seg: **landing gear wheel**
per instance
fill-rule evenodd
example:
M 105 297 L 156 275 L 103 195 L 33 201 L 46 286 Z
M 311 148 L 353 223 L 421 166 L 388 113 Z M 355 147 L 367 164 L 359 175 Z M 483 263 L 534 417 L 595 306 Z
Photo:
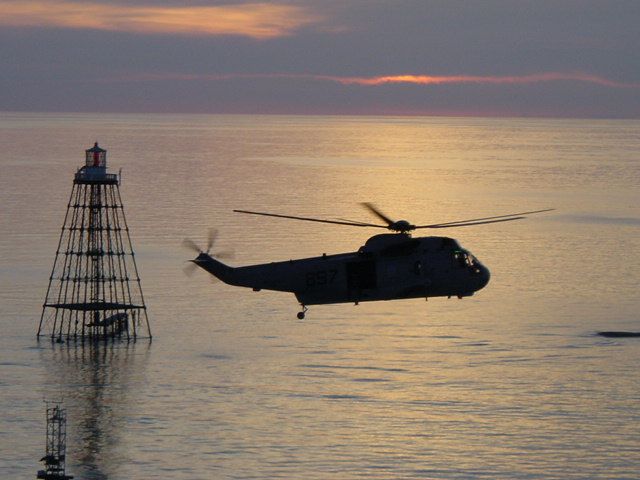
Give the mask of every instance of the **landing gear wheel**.
M 303 310 L 297 313 L 297 317 L 299 320 L 303 320 L 305 318 L 305 314 L 308 309 L 305 305 L 301 305 L 303 309 Z

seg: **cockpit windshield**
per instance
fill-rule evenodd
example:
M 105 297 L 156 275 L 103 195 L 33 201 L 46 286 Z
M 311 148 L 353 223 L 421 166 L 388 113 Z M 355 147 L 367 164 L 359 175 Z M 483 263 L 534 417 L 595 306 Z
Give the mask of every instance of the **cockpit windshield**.
M 478 260 L 469 252 L 465 250 L 462 249 L 458 250 L 454 250 L 454 257 L 458 263 L 462 267 L 467 268 L 472 271 L 478 273 L 480 272 Z

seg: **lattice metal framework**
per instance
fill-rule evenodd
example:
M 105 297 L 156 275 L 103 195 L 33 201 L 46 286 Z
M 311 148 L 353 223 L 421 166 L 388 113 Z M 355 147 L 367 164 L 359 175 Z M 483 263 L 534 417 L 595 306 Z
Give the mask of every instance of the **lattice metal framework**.
M 37 478 L 46 480 L 55 479 L 73 479 L 72 475 L 66 475 L 66 410 L 62 408 L 59 403 L 55 402 L 47 403 L 46 416 L 47 421 L 46 444 L 46 454 L 40 461 L 44 462 L 45 470 L 39 470 L 37 474 Z
M 89 339 L 126 338 L 151 337 L 150 329 L 140 279 L 119 189 L 120 180 L 119 175 L 106 173 L 106 150 L 101 149 L 96 142 L 93 148 L 86 150 L 86 164 L 76 172 L 42 312 L 37 336 L 48 335 L 54 340 L 60 341 L 64 338 Z

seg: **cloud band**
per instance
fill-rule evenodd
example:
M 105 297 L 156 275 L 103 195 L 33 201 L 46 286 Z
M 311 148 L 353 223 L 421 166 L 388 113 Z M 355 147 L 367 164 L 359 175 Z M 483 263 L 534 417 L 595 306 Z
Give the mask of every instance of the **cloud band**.
M 0 5 L 0 25 L 12 27 L 45 27 L 100 30 L 150 34 L 206 35 L 232 35 L 243 36 L 259 39 L 266 39 L 290 35 L 301 27 L 320 21 L 318 16 L 299 6 L 264 2 L 209 6 L 139 6 L 123 4 L 117 5 L 102 3 L 41 0 L 1 0 Z
M 312 81 L 324 81 L 338 83 L 344 85 L 352 85 L 372 87 L 388 85 L 418 85 L 422 86 L 460 84 L 509 85 L 524 85 L 560 81 L 589 83 L 611 88 L 640 88 L 640 83 L 615 81 L 601 76 L 582 72 L 546 72 L 542 73 L 514 76 L 444 75 L 446 76 L 408 74 L 367 77 L 359 77 L 286 73 L 264 73 L 246 74 L 242 73 L 220 74 L 142 74 L 124 77 L 116 79 L 122 81 L 159 81 L 163 80 L 204 81 L 221 81 L 243 79 L 296 79 Z

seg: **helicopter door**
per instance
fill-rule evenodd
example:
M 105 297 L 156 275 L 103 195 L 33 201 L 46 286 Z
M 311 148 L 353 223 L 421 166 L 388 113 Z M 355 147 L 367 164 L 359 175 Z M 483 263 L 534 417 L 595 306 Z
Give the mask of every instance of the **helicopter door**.
M 348 293 L 350 298 L 360 299 L 362 290 L 377 288 L 377 278 L 375 261 L 371 260 L 367 260 L 365 261 L 350 262 L 346 264 Z

